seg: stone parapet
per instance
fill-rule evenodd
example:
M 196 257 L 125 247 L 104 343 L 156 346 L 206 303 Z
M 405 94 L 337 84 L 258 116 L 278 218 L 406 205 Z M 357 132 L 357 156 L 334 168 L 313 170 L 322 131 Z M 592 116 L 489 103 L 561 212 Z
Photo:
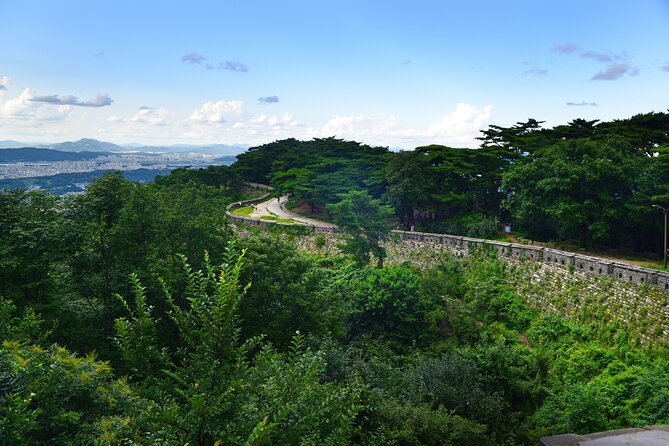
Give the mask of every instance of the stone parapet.
M 444 247 L 458 255 L 466 255 L 479 247 L 495 249 L 501 258 L 517 261 L 523 260 L 537 262 L 565 269 L 573 269 L 587 274 L 612 277 L 624 282 L 652 285 L 669 292 L 669 272 L 663 272 L 590 256 L 538 246 L 504 242 L 443 234 L 395 230 L 393 232 L 400 240 L 415 243 L 420 243 L 427 249 L 436 249 L 441 252 Z M 257 226 L 292 226 L 289 224 L 276 222 L 269 220 L 260 220 L 233 215 L 229 210 L 269 198 L 269 193 L 256 199 L 231 204 L 228 208 L 228 216 L 232 222 Z M 336 233 L 336 228 L 328 228 L 309 226 L 302 226 L 307 229 L 319 233 Z

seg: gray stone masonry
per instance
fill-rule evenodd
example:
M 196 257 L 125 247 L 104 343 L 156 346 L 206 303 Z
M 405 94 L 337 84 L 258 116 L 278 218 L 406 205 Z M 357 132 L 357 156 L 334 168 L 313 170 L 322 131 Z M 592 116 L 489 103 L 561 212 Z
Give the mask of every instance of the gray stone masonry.
M 540 438 L 539 446 L 665 446 L 669 445 L 669 425 L 658 425 L 656 426 L 648 426 L 640 428 L 613 430 L 615 431 L 601 432 L 587 435 L 567 434 Z

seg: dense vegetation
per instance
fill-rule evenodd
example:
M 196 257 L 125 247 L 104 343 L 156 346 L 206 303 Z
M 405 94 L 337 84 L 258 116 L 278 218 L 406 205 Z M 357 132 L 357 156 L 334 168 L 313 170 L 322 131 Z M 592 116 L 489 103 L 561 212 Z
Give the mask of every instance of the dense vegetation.
M 393 206 L 400 225 L 431 231 L 481 237 L 495 237 L 500 223 L 509 222 L 517 230 L 536 240 L 574 241 L 583 246 L 624 247 L 638 251 L 661 252 L 662 215 L 650 205 L 669 206 L 669 113 L 648 113 L 609 122 L 577 120 L 551 128 L 542 128 L 542 123 L 533 119 L 508 127 L 493 126 L 482 132 L 480 148 L 473 150 L 434 145 L 419 147 L 412 151 L 394 153 L 382 148 L 331 138 L 302 141 L 288 139 L 253 148 L 239 156 L 234 168 L 243 179 L 272 185 L 282 192 L 292 193 L 295 199 L 308 204 L 312 212 L 324 211 L 352 188 L 365 190 L 373 197 Z
M 669 352 L 659 346 L 639 347 L 626 331 L 602 321 L 591 327 L 530 309 L 510 285 L 522 274 L 484 250 L 463 260 L 445 256 L 437 266 L 422 270 L 410 264 L 383 266 L 387 219 L 394 209 L 402 224 L 417 223 L 427 228 L 485 233 L 507 212 L 532 235 L 644 247 L 658 229 L 649 204 L 667 200 L 667 114 L 655 113 L 609 123 L 579 121 L 545 130 L 534 120 L 508 128 L 490 127 L 477 151 L 431 145 L 400 153 L 330 138 L 303 142 L 290 139 L 251 149 L 233 165 L 197 170 L 179 169 L 151 184 L 132 183 L 116 172 L 95 180 L 84 194 L 62 197 L 42 192 L 18 190 L 0 191 L 0 445 L 46 444 L 337 445 L 533 445 L 541 435 L 590 431 L 669 422 Z M 335 218 L 346 236 L 341 255 L 301 254 L 290 241 L 262 233 L 238 235 L 227 225 L 225 206 L 254 192 L 241 186 L 243 181 L 267 182 Z M 634 234 L 622 232 L 637 224 Z

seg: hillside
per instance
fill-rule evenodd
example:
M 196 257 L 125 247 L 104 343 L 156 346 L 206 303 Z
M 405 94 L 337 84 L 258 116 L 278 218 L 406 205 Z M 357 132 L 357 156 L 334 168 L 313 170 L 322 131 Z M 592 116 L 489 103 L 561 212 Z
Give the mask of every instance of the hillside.
M 77 141 L 70 141 L 54 144 L 45 145 L 42 147 L 58 150 L 72 152 L 92 151 L 93 152 L 110 152 L 127 151 L 127 149 L 121 146 L 108 142 L 99 141 L 94 139 L 84 138 Z
M 14 148 L 0 149 L 0 163 L 31 162 L 77 161 L 94 159 L 102 155 L 106 155 L 106 152 L 93 152 L 89 151 L 77 152 L 71 152 L 52 149 L 28 147 L 24 148 Z

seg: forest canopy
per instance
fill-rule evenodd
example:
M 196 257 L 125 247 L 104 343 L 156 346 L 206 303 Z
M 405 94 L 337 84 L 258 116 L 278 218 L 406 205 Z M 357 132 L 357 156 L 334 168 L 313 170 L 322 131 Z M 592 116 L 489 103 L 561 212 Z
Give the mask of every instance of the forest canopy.
M 482 131 L 480 148 L 466 149 L 435 145 L 418 147 L 411 151 L 393 152 L 387 149 L 331 138 L 302 141 L 287 139 L 255 147 L 238 156 L 232 170 L 245 180 L 273 185 L 280 193 L 290 193 L 294 200 L 306 203 L 312 213 L 326 214 L 327 205 L 337 203 L 339 195 L 352 189 L 365 190 L 373 197 L 393 206 L 399 225 L 408 229 L 412 224 L 425 231 L 480 237 L 495 237 L 501 223 L 509 223 L 525 237 L 537 240 L 573 241 L 584 247 L 628 248 L 635 251 L 658 252 L 661 246 L 662 218 L 651 205 L 669 206 L 669 167 L 667 153 L 669 149 L 669 113 L 653 112 L 606 122 L 579 119 L 551 128 L 542 128 L 543 122 L 532 119 L 506 127 L 493 125 Z

